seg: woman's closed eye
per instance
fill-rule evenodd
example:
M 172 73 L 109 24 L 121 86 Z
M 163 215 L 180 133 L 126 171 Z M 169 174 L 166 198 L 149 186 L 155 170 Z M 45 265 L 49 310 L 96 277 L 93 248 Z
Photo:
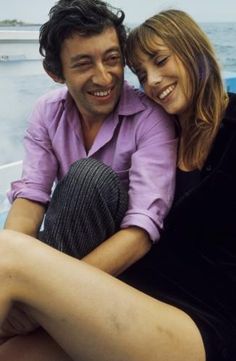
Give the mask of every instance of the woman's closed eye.
M 159 56 L 154 59 L 154 61 L 155 65 L 160 66 L 164 66 L 168 60 L 170 56 L 170 55 L 166 56 Z

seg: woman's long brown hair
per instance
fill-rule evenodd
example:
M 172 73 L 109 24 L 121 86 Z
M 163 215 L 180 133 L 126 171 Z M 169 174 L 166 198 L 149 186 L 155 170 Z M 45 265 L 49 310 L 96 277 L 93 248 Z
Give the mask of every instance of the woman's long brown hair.
M 126 50 L 128 64 L 134 73 L 138 64 L 140 51 L 151 56 L 155 54 L 155 37 L 161 38 L 164 43 L 175 55 L 182 63 L 189 77 L 189 81 L 191 86 L 191 96 L 188 116 L 181 128 L 178 163 L 182 165 L 187 169 L 201 169 L 207 156 L 220 124 L 228 101 L 227 95 L 225 91 L 220 69 L 215 52 L 211 44 L 206 35 L 191 17 L 183 11 L 177 10 L 166 10 L 148 19 L 142 24 L 129 33 Z

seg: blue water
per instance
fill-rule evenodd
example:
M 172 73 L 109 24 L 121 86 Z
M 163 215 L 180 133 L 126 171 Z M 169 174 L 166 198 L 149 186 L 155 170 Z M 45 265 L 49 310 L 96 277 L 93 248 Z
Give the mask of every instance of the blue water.
M 0 147 L 0 165 L 3 164 L 22 159 L 23 153 L 22 140 L 28 117 L 37 98 L 44 93 L 56 86 L 53 82 L 43 71 L 40 61 L 25 61 L 21 62 L 16 62 L 0 63 Z
M 37 60 L 17 61 L 5 63 L 0 62 L 0 158 L 0 165 L 21 159 L 23 156 L 22 140 L 28 117 L 37 98 L 57 85 L 44 73 L 42 66 L 37 44 L 18 44 L 13 50 L 19 54 L 27 53 L 29 59 L 35 59 Z M 223 69 L 227 71 L 236 72 L 236 23 L 206 23 L 201 25 L 209 36 L 215 47 L 218 57 Z M 0 55 L 12 51 L 10 44 L 0 44 Z M 137 85 L 138 83 L 135 77 L 126 69 L 126 78 L 132 83 Z M 34 26 L 19 29 L 23 30 L 35 30 Z M 7 30 L 7 28 L 0 28 L 0 30 Z M 18 30 L 15 26 L 12 30 Z
M 228 71 L 236 72 L 236 22 L 233 23 L 229 22 L 227 23 L 205 23 L 201 24 L 202 28 L 203 28 L 212 42 L 218 56 L 218 59 L 223 68 Z
M 7 216 L 7 212 L 3 212 L 1 213 L 0 214 L 0 230 L 3 229 L 4 224 Z

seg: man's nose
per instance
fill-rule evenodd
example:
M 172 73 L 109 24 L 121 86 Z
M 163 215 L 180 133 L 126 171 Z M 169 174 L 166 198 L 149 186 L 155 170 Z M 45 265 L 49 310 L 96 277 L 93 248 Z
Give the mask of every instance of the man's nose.
M 106 86 L 111 84 L 112 82 L 112 75 L 108 70 L 103 64 L 100 64 L 96 67 L 95 72 L 93 78 L 93 83 L 102 86 Z

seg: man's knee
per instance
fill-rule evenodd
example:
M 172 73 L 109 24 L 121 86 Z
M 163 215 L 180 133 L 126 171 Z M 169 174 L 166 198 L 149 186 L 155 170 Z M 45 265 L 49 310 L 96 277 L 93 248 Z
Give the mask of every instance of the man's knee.
M 85 158 L 77 161 L 72 164 L 70 168 L 66 177 L 67 179 L 72 180 L 72 179 L 79 183 L 80 186 L 83 186 L 83 184 L 90 184 L 91 188 L 97 187 L 101 188 L 107 184 L 112 180 L 114 182 L 119 182 L 118 176 L 116 174 L 112 169 L 112 168 L 97 160 L 93 158 Z
M 53 196 L 53 201 L 59 201 L 59 205 L 63 202 L 71 202 L 76 204 L 79 199 L 79 203 L 84 205 L 87 201 L 90 205 L 91 199 L 100 199 L 100 197 L 109 205 L 115 209 L 118 208 L 121 201 L 125 208 L 127 208 L 128 200 L 128 193 L 123 187 L 118 176 L 112 168 L 93 158 L 87 158 L 76 161 L 72 164 L 67 174 L 62 181 L 58 183 L 57 187 Z M 115 207 L 112 205 L 115 201 Z

